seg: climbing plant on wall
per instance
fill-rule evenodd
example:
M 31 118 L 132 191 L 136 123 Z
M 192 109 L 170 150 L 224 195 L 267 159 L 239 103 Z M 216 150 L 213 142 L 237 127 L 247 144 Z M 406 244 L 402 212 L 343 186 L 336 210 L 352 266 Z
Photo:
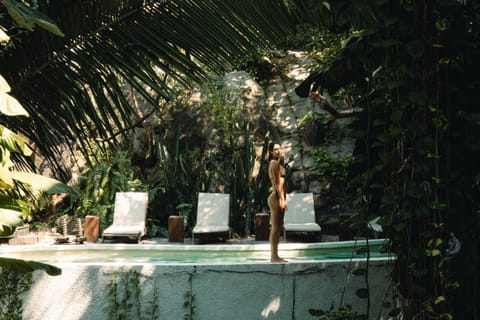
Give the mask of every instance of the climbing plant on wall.
M 348 87 L 355 106 L 363 110 L 353 126 L 358 132 L 350 180 L 351 195 L 357 197 L 357 215 L 351 221 L 366 228 L 370 220 L 380 216 L 380 222 L 391 241 L 391 250 L 399 256 L 394 276 L 401 293 L 406 300 L 405 311 L 407 318 L 430 319 L 472 318 L 480 299 L 474 288 L 479 285 L 473 270 L 478 264 L 478 241 L 475 235 L 479 230 L 478 201 L 478 172 L 479 144 L 476 138 L 480 130 L 475 101 L 479 100 L 478 81 L 473 71 L 477 69 L 480 7 L 477 3 L 469 1 L 341 1 L 317 3 L 306 1 L 313 13 L 308 18 L 309 22 L 326 27 L 335 32 L 349 30 L 351 36 L 345 40 L 335 59 L 328 66 L 315 71 L 298 89 L 297 94 L 307 97 L 312 90 L 333 94 L 341 88 Z M 462 264 L 472 266 L 463 272 L 459 269 Z M 459 296 L 467 296 L 468 300 L 460 301 Z M 462 252 L 457 250 L 462 242 Z

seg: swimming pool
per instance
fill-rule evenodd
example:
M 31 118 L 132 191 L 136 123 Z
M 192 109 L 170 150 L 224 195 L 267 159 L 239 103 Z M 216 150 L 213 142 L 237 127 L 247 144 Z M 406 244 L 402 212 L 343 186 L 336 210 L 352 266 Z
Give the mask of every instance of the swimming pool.
M 0 255 L 6 257 L 38 261 L 51 264 L 79 263 L 90 264 L 143 264 L 147 263 L 158 264 L 223 264 L 264 263 L 269 261 L 270 253 L 269 243 L 253 244 L 216 244 L 194 245 L 168 243 L 170 244 L 95 244 L 73 245 L 41 245 L 21 247 L 17 246 L 0 247 Z M 312 243 L 281 243 L 279 248 L 281 256 L 294 263 L 332 260 L 357 259 L 366 259 L 366 253 L 361 248 L 366 248 L 366 240 L 330 242 Z M 381 248 L 385 241 L 384 239 L 373 239 L 368 242 L 371 259 L 384 259 L 389 255 L 381 252 Z
M 356 297 L 355 292 L 364 286 L 365 276 L 356 276 L 354 271 L 366 268 L 365 254 L 357 252 L 366 245 L 364 241 L 304 243 L 280 243 L 279 251 L 289 262 L 285 264 L 273 264 L 269 262 L 269 243 L 192 245 L 188 244 L 111 244 L 12 246 L 0 246 L 0 256 L 39 261 L 52 264 L 63 269 L 60 276 L 48 276 L 44 271 L 35 271 L 34 284 L 24 298 L 23 315 L 26 320 L 62 319 L 75 320 L 92 320 L 113 319 L 108 310 L 112 300 L 112 278 L 119 279 L 118 288 L 134 271 L 138 278 L 138 300 L 123 303 L 125 289 L 118 291 L 119 306 L 137 306 L 140 313 L 149 319 L 182 319 L 186 318 L 199 320 L 224 319 L 317 319 L 309 314 L 308 310 L 312 308 L 329 309 L 332 303 L 337 307 L 340 301 L 351 304 L 355 310 L 365 310 L 365 301 Z M 369 240 L 371 251 L 369 266 L 369 286 L 371 294 L 371 319 L 386 319 L 387 310 L 382 308 L 385 297 L 391 295 L 391 288 L 388 276 L 394 257 L 380 252 L 384 239 Z M 155 317 L 147 317 L 153 305 L 157 307 Z

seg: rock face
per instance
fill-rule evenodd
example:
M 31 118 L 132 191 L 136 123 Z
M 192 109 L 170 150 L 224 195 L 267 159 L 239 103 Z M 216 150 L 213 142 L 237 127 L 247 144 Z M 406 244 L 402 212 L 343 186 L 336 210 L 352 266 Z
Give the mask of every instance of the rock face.
M 263 145 L 267 131 L 270 138 L 281 143 L 286 160 L 291 171 L 288 192 L 313 192 L 318 217 L 336 207 L 342 207 L 341 200 L 343 186 L 338 184 L 338 168 L 334 167 L 335 162 L 345 163 L 352 151 L 354 142 L 346 129 L 349 120 L 334 120 L 313 101 L 308 98 L 302 98 L 296 95 L 295 88 L 309 75 L 311 63 L 306 53 L 289 51 L 276 54 L 268 63 L 271 69 L 270 77 L 257 83 L 247 71 L 237 71 L 226 74 L 219 82 L 223 91 L 233 106 L 231 112 L 236 112 L 234 105 L 239 102 L 243 107 L 243 115 L 238 122 L 239 127 L 243 127 L 248 123 L 250 130 L 250 140 L 254 143 L 256 150 L 256 168 L 260 167 L 260 162 L 267 160 L 261 158 Z M 193 92 L 188 100 L 188 108 L 173 108 L 168 115 L 162 114 L 160 123 L 180 123 L 188 129 L 191 140 L 196 136 L 212 147 L 216 146 L 218 142 L 215 138 L 222 134 L 218 128 L 212 126 L 204 108 L 200 107 L 211 100 L 210 93 L 198 88 Z M 311 130 L 313 121 L 316 130 L 320 130 L 320 138 L 318 132 L 305 132 L 304 129 Z M 144 143 L 138 143 L 139 152 L 144 149 Z M 316 135 L 314 143 L 306 135 Z M 153 131 L 158 132 L 159 128 L 153 127 Z M 136 132 L 140 135 L 144 136 L 144 132 Z M 305 119 L 311 119 L 310 123 Z
M 354 140 L 350 137 L 346 128 L 348 120 L 334 120 L 311 99 L 298 97 L 294 89 L 309 75 L 312 64 L 306 53 L 289 51 L 278 53 L 264 63 L 270 68 L 268 79 L 257 81 L 246 71 L 230 72 L 217 81 L 224 95 L 228 97 L 229 103 L 223 106 L 231 106 L 230 114 L 241 112 L 235 125 L 242 128 L 248 124 L 250 141 L 254 143 L 256 155 L 256 175 L 261 162 L 267 160 L 261 158 L 263 145 L 268 132 L 270 139 L 281 143 L 291 174 L 288 182 L 289 192 L 313 192 L 318 220 L 337 207 L 342 207 L 341 199 L 343 184 L 338 182 L 342 168 L 334 165 L 340 163 L 344 164 L 352 152 Z M 201 145 L 203 149 L 218 147 L 219 139 L 222 135 L 222 129 L 211 124 L 213 106 L 207 104 L 213 100 L 211 91 L 199 88 L 193 91 L 187 99 L 173 103 L 167 108 L 160 109 L 146 120 L 143 127 L 135 128 L 130 148 L 134 164 L 142 167 L 143 176 L 147 182 L 158 180 L 162 173 L 155 161 L 155 136 L 165 137 L 165 132 L 174 132 L 180 127 L 183 135 L 188 135 L 188 141 L 193 145 Z M 153 108 L 138 99 L 134 102 L 138 107 L 140 113 L 145 113 Z M 72 169 L 73 178 L 78 180 L 78 172 L 85 172 L 77 167 Z M 173 150 L 174 142 L 163 141 L 166 150 Z M 239 145 L 246 138 L 239 135 Z
M 284 154 L 292 173 L 289 183 L 289 192 L 314 192 L 316 211 L 322 211 L 343 205 L 331 199 L 332 188 L 336 187 L 340 189 L 344 186 L 332 186 L 332 178 L 328 171 L 329 166 L 333 170 L 332 164 L 337 161 L 342 161 L 352 155 L 354 139 L 349 137 L 346 128 L 350 120 L 336 120 L 330 119 L 328 127 L 321 127 L 320 121 L 314 117 L 330 118 L 312 99 L 298 97 L 294 90 L 309 74 L 310 61 L 304 52 L 289 52 L 280 54 L 270 62 L 275 70 L 272 78 L 259 84 L 246 72 L 240 71 L 227 74 L 224 78 L 226 85 L 231 91 L 231 95 L 243 100 L 249 111 L 251 128 L 257 128 L 252 131 L 252 140 L 258 143 L 257 151 L 257 162 L 264 161 L 260 157 L 262 153 L 262 142 L 266 131 L 270 131 L 272 139 L 278 140 L 282 144 Z M 316 136 L 316 143 L 308 143 L 305 136 L 313 133 L 304 131 L 312 129 L 306 118 L 316 122 L 316 129 L 321 130 L 320 137 L 318 132 L 313 132 Z M 325 135 L 330 135 L 328 141 L 324 141 Z M 343 135 L 337 133 L 343 130 Z M 318 154 L 324 154 L 323 159 Z

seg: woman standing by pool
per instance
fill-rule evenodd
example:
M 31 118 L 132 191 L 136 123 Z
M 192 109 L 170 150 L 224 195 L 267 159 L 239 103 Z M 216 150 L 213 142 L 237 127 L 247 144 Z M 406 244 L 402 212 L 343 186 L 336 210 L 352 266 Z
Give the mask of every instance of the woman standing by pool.
M 280 144 L 275 142 L 270 142 L 268 147 L 269 153 L 269 157 L 268 174 L 272 185 L 270 189 L 270 193 L 267 200 L 270 211 L 270 220 L 271 228 L 269 238 L 271 250 L 271 263 L 283 263 L 288 261 L 279 257 L 278 252 L 278 248 L 281 230 L 282 230 L 283 226 L 285 212 L 289 208 L 286 199 L 286 193 L 284 188 L 285 184 L 285 169 L 281 163 L 281 159 L 282 153 Z

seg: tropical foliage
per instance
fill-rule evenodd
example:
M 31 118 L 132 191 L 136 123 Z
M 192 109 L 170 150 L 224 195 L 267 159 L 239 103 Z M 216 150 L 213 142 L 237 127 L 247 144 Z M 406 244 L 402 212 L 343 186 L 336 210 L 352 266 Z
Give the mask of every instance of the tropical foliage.
M 11 44 L 1 50 L 1 72 L 12 86 L 12 94 L 17 97 L 31 115 L 30 119 L 8 119 L 8 126 L 28 137 L 57 168 L 57 174 L 61 174 L 64 160 L 56 156 L 59 143 L 65 142 L 86 152 L 89 146 L 84 143 L 91 137 L 114 144 L 119 142 L 115 138 L 122 130 L 141 118 L 129 97 L 132 90 L 149 102 L 153 108 L 159 108 L 166 101 L 172 100 L 174 85 L 188 87 L 206 79 L 210 73 L 218 73 L 233 66 L 235 61 L 249 57 L 274 45 L 289 28 L 289 22 L 283 10 L 283 5 L 277 1 L 251 1 L 235 2 L 211 1 L 199 3 L 188 1 L 150 1 L 131 0 L 127 1 L 103 1 L 94 5 L 87 1 L 70 1 L 64 2 L 36 1 L 39 10 L 53 18 L 65 35 L 60 37 L 38 30 L 29 33 L 21 32 L 5 14 L 0 23 L 9 32 L 13 33 Z M 132 89 L 124 92 L 122 84 L 127 84 Z
M 402 295 L 407 299 L 405 316 L 410 319 L 431 319 L 472 318 L 479 301 L 479 294 L 472 294 L 477 286 L 474 268 L 478 267 L 478 241 L 475 236 L 479 231 L 478 192 L 479 127 L 477 102 L 479 82 L 476 74 L 479 37 L 479 7 L 477 2 L 445 1 L 358 1 L 308 2 L 309 15 L 297 14 L 310 22 L 336 32 L 350 31 L 350 35 L 332 62 L 313 71 L 311 77 L 297 89 L 298 95 L 307 96 L 313 89 L 334 97 L 342 88 L 347 91 L 356 107 L 364 110 L 353 126 L 359 133 L 351 171 L 351 194 L 356 197 L 358 215 L 351 220 L 357 225 L 366 228 L 370 220 L 379 216 L 387 237 L 392 240 L 391 250 L 398 254 L 397 268 L 394 274 Z M 455 235 L 459 236 L 463 251 L 447 249 L 458 240 Z M 470 297 L 459 304 L 458 296 Z
M 31 117 L 1 117 L 1 124 L 27 137 L 58 168 L 57 175 L 62 176 L 63 160 L 57 156 L 58 145 L 65 142 L 87 154 L 91 138 L 117 146 L 128 133 L 125 129 L 142 122 L 143 117 L 129 98 L 132 91 L 142 96 L 155 110 L 174 100 L 175 87 L 188 87 L 245 60 L 255 60 L 262 51 L 281 43 L 288 44 L 286 36 L 298 26 L 311 25 L 339 35 L 349 35 L 339 50 L 335 49 L 331 59 L 319 66 L 297 92 L 306 97 L 316 89 L 333 98 L 340 94 L 349 98 L 352 105 L 363 110 L 352 126 L 356 131 L 358 139 L 349 173 L 350 189 L 358 214 L 351 221 L 365 230 L 370 220 L 378 217 L 398 257 L 394 276 L 400 292 L 407 300 L 405 318 L 426 319 L 471 319 L 478 313 L 479 298 L 477 290 L 479 211 L 479 114 L 476 107 L 479 100 L 478 65 L 480 7 L 476 1 L 435 0 L 409 1 L 370 0 L 354 1 L 215 1 L 134 1 L 32 1 L 38 8 L 56 21 L 65 36 L 60 37 L 38 30 L 26 33 L 4 12 L 16 13 L 17 1 L 1 1 L 0 24 L 12 41 L 1 48 L 0 70 L 12 87 L 11 93 L 20 101 Z M 308 28 L 311 50 L 318 50 L 324 31 L 318 34 Z M 228 158 L 231 165 L 243 165 L 248 177 L 249 145 L 244 145 L 246 162 Z M 456 240 L 452 234 L 458 236 L 462 244 L 461 252 L 448 249 L 448 243 Z M 25 29 L 44 26 L 43 19 L 26 21 Z M 180 154 L 172 164 L 180 166 Z M 197 153 L 191 153 L 193 159 L 202 159 Z
M 17 153 L 27 156 L 31 155 L 31 150 L 26 144 L 23 138 L 0 124 L 0 235 L 5 236 L 11 235 L 17 225 L 21 225 L 25 219 L 29 216 L 30 211 L 30 207 L 25 200 L 29 195 L 32 199 L 39 196 L 38 191 L 45 192 L 51 194 L 59 192 L 71 192 L 74 190 L 56 180 L 29 172 L 16 170 L 11 155 Z M 1 98 L 0 109 L 3 114 L 7 116 L 29 116 L 16 99 L 9 95 L 10 88 L 0 74 L 0 92 Z

